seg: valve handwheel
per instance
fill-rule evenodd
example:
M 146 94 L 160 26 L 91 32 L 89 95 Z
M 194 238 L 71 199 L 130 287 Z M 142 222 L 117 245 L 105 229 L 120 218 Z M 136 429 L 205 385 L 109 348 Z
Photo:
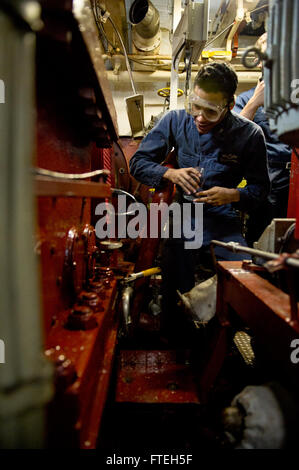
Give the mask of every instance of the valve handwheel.
M 157 93 L 160 97 L 165 98 L 171 97 L 170 96 L 170 87 L 166 87 L 158 90 Z M 183 95 L 183 90 L 179 89 L 177 89 L 177 96 L 179 97 Z

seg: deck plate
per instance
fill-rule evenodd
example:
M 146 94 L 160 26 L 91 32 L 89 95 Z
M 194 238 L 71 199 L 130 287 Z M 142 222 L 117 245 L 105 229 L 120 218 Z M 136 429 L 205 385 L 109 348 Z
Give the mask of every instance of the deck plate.
M 118 372 L 116 392 L 116 402 L 152 403 L 199 403 L 195 376 L 185 354 L 169 350 L 164 351 L 162 350 L 123 350 L 120 354 L 118 368 Z

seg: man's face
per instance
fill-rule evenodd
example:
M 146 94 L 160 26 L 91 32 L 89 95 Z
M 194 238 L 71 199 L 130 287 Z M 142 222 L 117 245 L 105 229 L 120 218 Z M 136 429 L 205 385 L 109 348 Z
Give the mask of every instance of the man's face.
M 205 134 L 209 132 L 217 125 L 223 120 L 228 110 L 227 101 L 224 94 L 220 92 L 207 92 L 195 85 L 194 94 L 200 98 L 199 103 L 201 105 L 197 105 L 195 100 L 192 108 L 195 114 L 197 109 L 199 114 L 194 116 L 194 120 L 197 128 L 200 134 Z M 217 120 L 209 120 L 209 116 L 214 107 L 218 112 Z
M 257 41 L 255 45 L 261 50 L 261 52 L 265 53 L 267 48 L 267 33 L 264 33 Z

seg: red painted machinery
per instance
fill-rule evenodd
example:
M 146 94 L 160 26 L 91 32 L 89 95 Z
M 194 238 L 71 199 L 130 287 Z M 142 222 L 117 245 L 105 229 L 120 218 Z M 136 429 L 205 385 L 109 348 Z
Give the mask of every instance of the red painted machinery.
M 126 252 L 111 251 L 113 240 L 105 245 L 95 232 L 96 221 L 95 210 L 98 203 L 112 201 L 113 187 L 127 191 L 131 189 L 128 167 L 117 132 L 116 116 L 110 90 L 105 78 L 104 65 L 99 51 L 97 34 L 90 7 L 74 8 L 71 1 L 59 3 L 44 1 L 42 11 L 43 28 L 37 35 L 36 59 L 37 153 L 35 171 L 35 189 L 37 200 L 38 222 L 36 238 L 36 250 L 40 259 L 45 355 L 53 364 L 55 372 L 55 394 L 48 408 L 47 442 L 50 447 L 78 447 L 88 449 L 95 448 L 110 381 L 121 318 L 121 301 L 117 284 L 120 279 L 133 271 L 135 258 L 137 272 L 153 266 L 159 239 L 137 241 L 135 249 L 131 250 L 132 241 L 124 240 Z M 140 307 L 148 285 L 145 280 L 135 282 L 134 306 L 131 313 L 134 327 L 139 323 Z M 156 201 L 170 201 L 173 186 L 154 196 Z M 147 200 L 149 190 L 143 187 L 141 199 Z M 130 252 L 137 249 L 137 256 L 130 256 Z M 123 260 L 127 253 L 132 262 Z M 124 148 L 128 149 L 128 142 L 124 139 Z
M 261 268 L 238 263 L 218 263 L 217 313 L 210 330 L 199 337 L 205 341 L 199 345 L 196 332 L 193 337 L 194 350 L 173 350 L 161 340 L 136 346 L 140 330 L 159 332 L 158 314 L 148 315 L 150 295 L 159 286 L 160 278 L 151 283 L 137 276 L 132 290 L 129 275 L 155 267 L 159 248 L 159 239 L 110 240 L 105 244 L 95 231 L 97 220 L 95 209 L 99 203 L 110 203 L 116 188 L 130 192 L 143 202 L 170 202 L 174 191 L 172 185 L 154 193 L 132 181 L 129 176 L 128 160 L 139 144 L 130 139 L 119 140 L 114 106 L 99 45 L 97 29 L 89 2 L 44 0 L 40 2 L 43 27 L 36 32 L 36 54 L 34 60 L 36 75 L 36 124 L 35 128 L 36 156 L 33 163 L 35 204 L 37 213 L 34 247 L 39 263 L 44 358 L 53 366 L 53 394 L 47 406 L 46 445 L 52 447 L 93 449 L 97 447 L 116 354 L 118 359 L 112 400 L 115 406 L 125 407 L 129 404 L 191 406 L 195 417 L 201 404 L 209 404 L 223 365 L 230 354 L 236 328 L 250 329 L 256 339 L 256 349 L 264 371 L 269 363 L 269 378 L 277 380 L 292 391 L 299 389 L 297 366 L 290 362 L 290 342 L 299 337 L 299 324 L 295 277 L 287 276 L 282 280 L 282 288 L 269 282 L 270 275 Z M 289 207 L 289 217 L 299 218 L 298 151 L 294 149 Z M 286 269 L 286 256 L 279 256 L 274 270 Z M 35 368 L 29 379 L 22 377 L 26 387 L 35 381 Z M 298 222 L 291 246 L 295 248 L 299 237 Z M 8 380 L 5 390 L 10 392 L 17 383 L 17 378 L 11 385 Z M 198 361 L 196 347 L 206 346 Z M 18 270 L 21 261 L 16 257 Z
M 42 8 L 42 19 L 44 26 L 37 36 L 36 59 L 37 150 L 35 185 L 37 199 L 38 223 L 36 246 L 41 262 L 42 298 L 46 357 L 53 362 L 55 369 L 55 394 L 48 411 L 48 445 L 58 447 L 95 448 L 102 413 L 106 398 L 113 363 L 119 320 L 116 307 L 118 302 L 115 276 L 109 266 L 109 253 L 105 252 L 95 234 L 95 208 L 98 203 L 111 199 L 111 188 L 116 184 L 126 190 L 129 182 L 127 165 L 118 142 L 116 115 L 110 90 L 105 77 L 103 61 L 99 53 L 97 34 L 90 8 L 85 16 L 82 10 L 72 9 L 72 2 L 58 2 L 44 1 Z

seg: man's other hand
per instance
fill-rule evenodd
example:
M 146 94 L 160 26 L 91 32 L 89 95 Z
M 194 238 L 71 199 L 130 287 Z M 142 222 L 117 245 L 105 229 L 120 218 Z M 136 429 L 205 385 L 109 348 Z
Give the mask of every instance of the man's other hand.
M 200 180 L 200 172 L 194 168 L 190 167 L 191 168 L 169 169 L 164 173 L 163 177 L 168 180 L 175 184 L 179 185 L 185 193 L 190 194 L 195 193 L 198 188 Z
M 245 106 L 240 113 L 240 114 L 248 119 L 253 121 L 257 110 L 260 106 L 264 106 L 264 92 L 265 86 L 264 81 L 261 81 L 256 87 L 253 95 Z
M 240 192 L 236 189 L 215 186 L 207 190 L 196 193 L 196 196 L 200 196 L 193 201 L 198 202 L 205 203 L 209 204 L 213 206 L 218 206 L 234 202 L 238 202 L 240 199 Z
M 261 107 L 259 106 L 264 106 L 264 93 L 265 85 L 264 81 L 262 81 L 258 83 L 258 84 L 251 99 L 254 104 L 255 104 L 256 108 Z

